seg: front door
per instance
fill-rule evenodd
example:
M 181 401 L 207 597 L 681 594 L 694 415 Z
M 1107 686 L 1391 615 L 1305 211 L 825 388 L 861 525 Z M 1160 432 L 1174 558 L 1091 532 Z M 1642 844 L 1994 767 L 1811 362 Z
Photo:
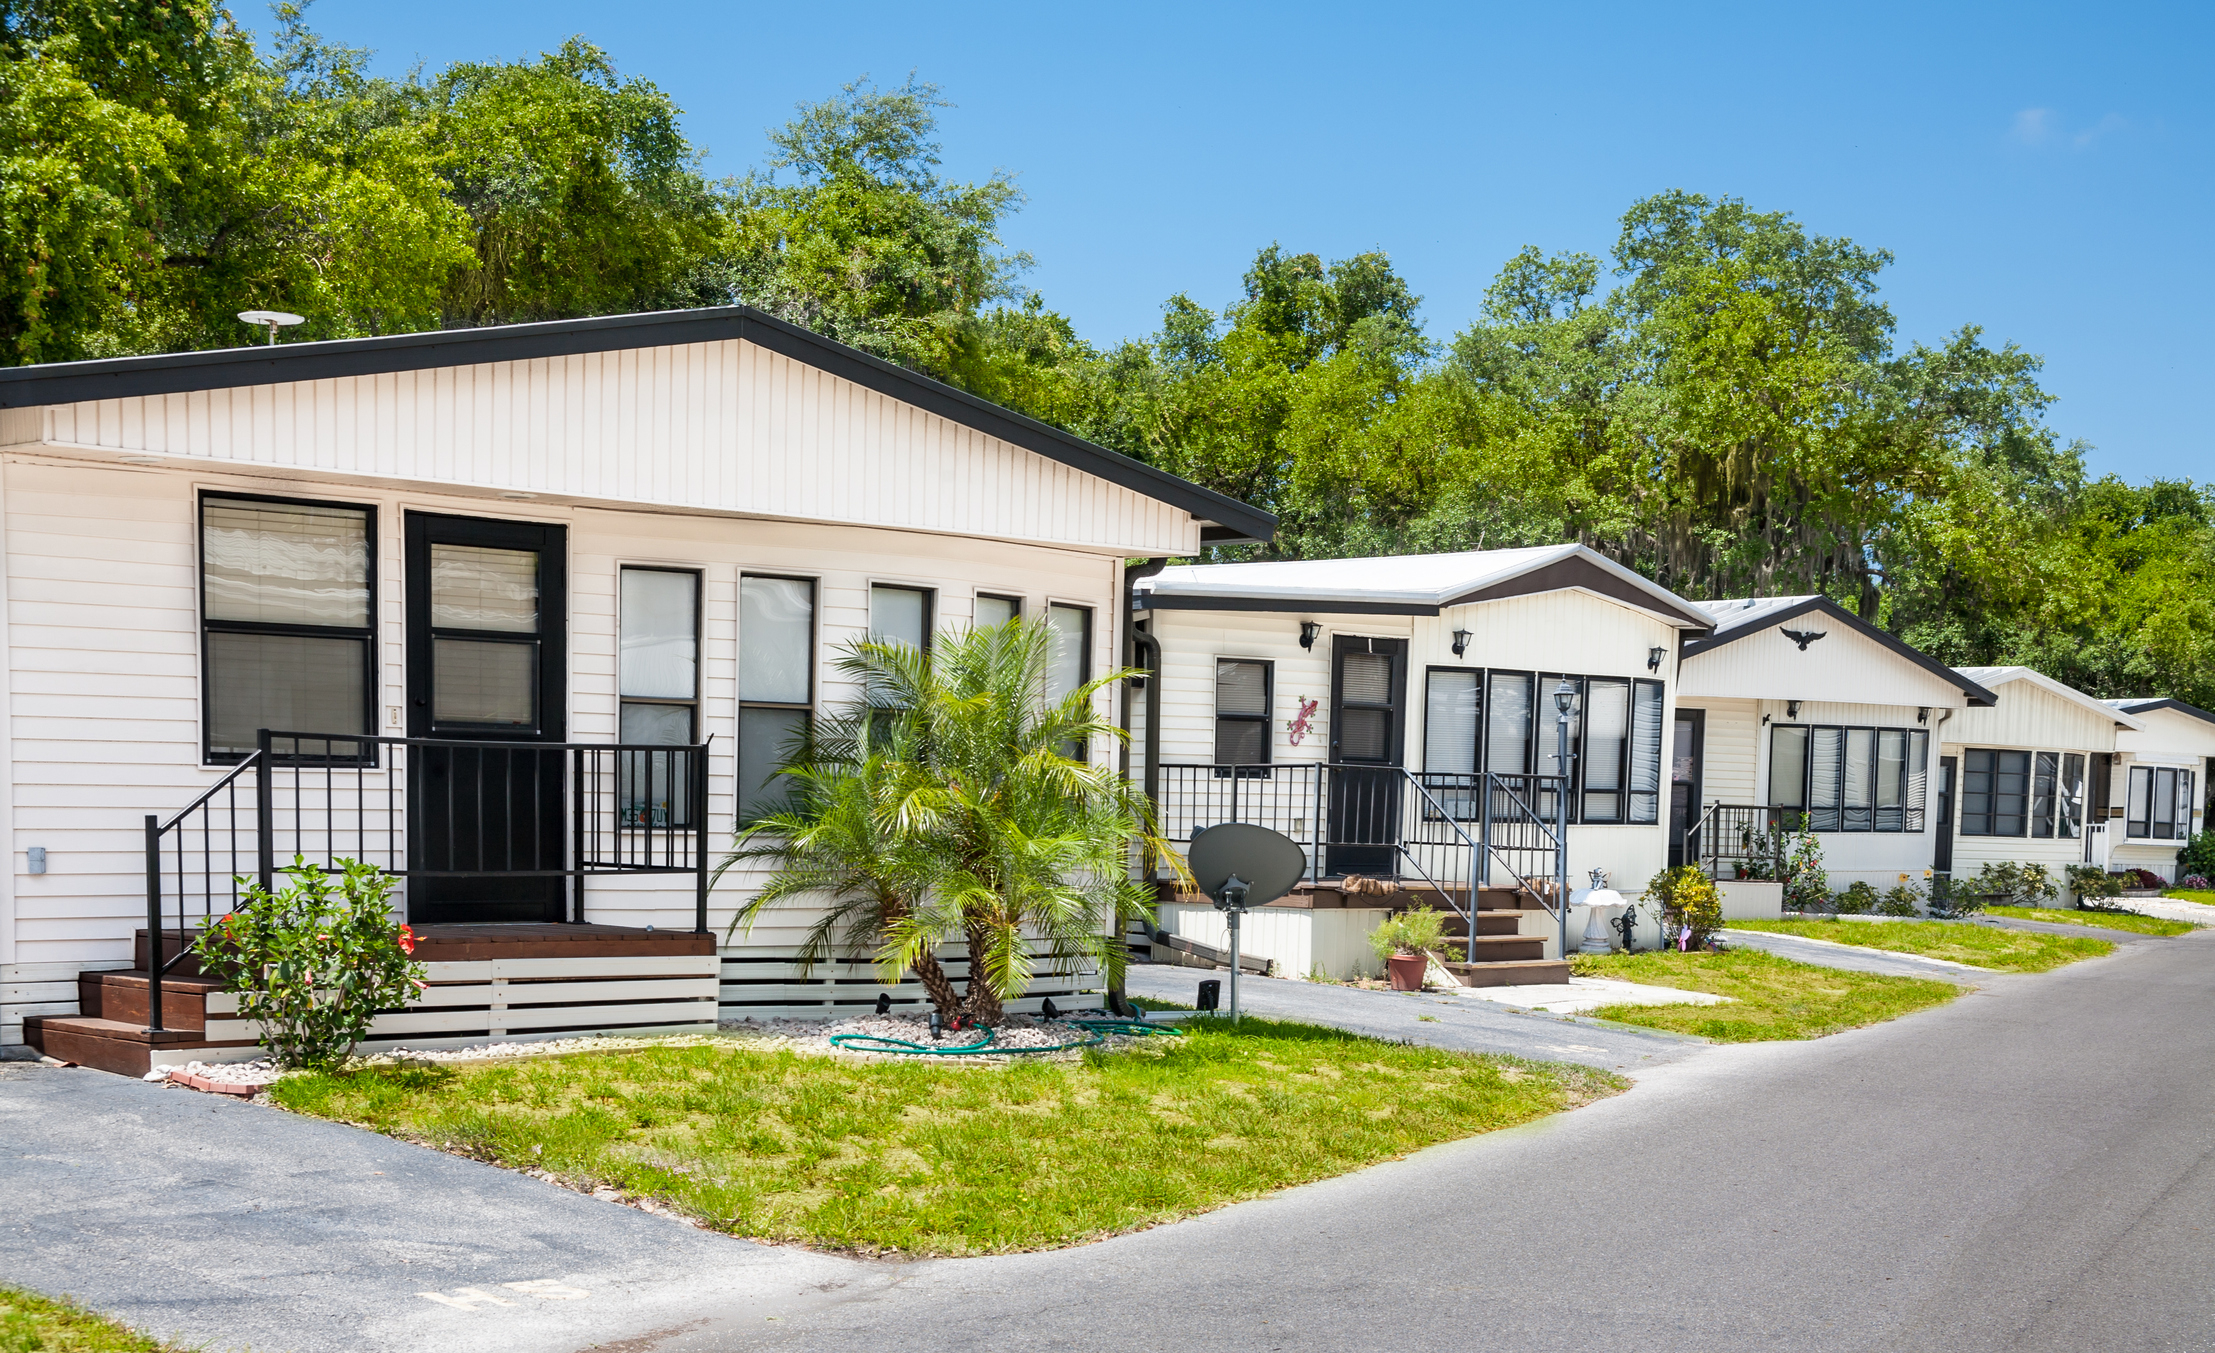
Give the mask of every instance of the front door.
M 566 717 L 566 535 L 562 526 L 409 513 L 406 519 L 408 736 L 456 744 L 412 747 L 408 764 L 408 913 L 415 922 L 544 922 L 565 920 L 567 848 L 563 750 Z
M 1952 867 L 1954 805 L 1956 789 L 1957 757 L 1940 757 L 1939 762 L 1939 781 L 1937 797 L 1937 819 L 1934 825 L 1934 852 L 1932 868 L 1935 873 L 1949 873 Z
M 1404 736 L 1407 641 L 1339 635 L 1334 638 L 1331 737 L 1332 761 L 1327 869 L 1330 873 L 1394 876 L 1397 872 Z
M 1675 719 L 1671 764 L 1672 769 L 1669 850 L 1668 861 L 1671 868 L 1696 861 L 1701 845 L 1695 842 L 1687 852 L 1686 837 L 1698 823 L 1701 803 L 1704 742 L 1704 709 L 1679 709 Z

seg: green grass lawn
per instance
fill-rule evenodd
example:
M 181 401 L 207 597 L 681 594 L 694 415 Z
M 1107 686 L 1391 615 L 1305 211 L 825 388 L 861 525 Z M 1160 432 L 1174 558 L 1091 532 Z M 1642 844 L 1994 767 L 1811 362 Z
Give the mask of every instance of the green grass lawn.
M 1437 1143 L 1516 1125 L 1627 1089 L 1628 1082 L 1603 1071 L 1387 1043 L 1316 1026 L 1253 1019 L 1199 1022 L 1185 1037 L 1156 1037 L 1123 1052 L 1089 1051 L 1079 1059 L 973 1066 L 913 1061 L 868 1062 L 728 1045 L 698 1045 L 460 1067 L 390 1067 L 283 1079 L 271 1091 L 276 1103 L 508 1167 L 544 1169 L 572 1186 L 608 1186 L 661 1201 L 719 1231 L 870 1253 L 971 1254 L 1065 1246 L 1164 1222 L 1383 1161 Z
M 1985 914 L 2019 920 L 2103 928 L 2170 937 L 2189 933 L 2200 928 L 2192 923 L 2142 915 L 2136 913 L 1997 906 L 1985 908 Z
M 2215 890 L 2201 890 L 2174 889 L 2164 892 L 2163 897 L 2170 899 L 2215 905 Z
M 1572 956 L 1574 974 L 1700 991 L 1734 998 L 1728 1005 L 1614 1005 L 1591 1012 L 1596 1018 L 1732 1042 L 1810 1039 L 1889 1019 L 1950 1001 L 1962 990 L 1952 982 L 1832 969 L 1796 962 L 1756 950 L 1744 949 L 1715 953 L 1658 952 Z
M 53 1299 L 10 1286 L 0 1285 L 0 1353 L 180 1353 L 177 1346 L 145 1336 L 69 1301 Z
M 2061 936 L 1948 922 L 1811 920 L 1730 921 L 1727 928 L 1778 933 L 1947 960 L 2001 971 L 2042 972 L 2078 960 L 2113 953 L 2112 942 L 2088 937 Z

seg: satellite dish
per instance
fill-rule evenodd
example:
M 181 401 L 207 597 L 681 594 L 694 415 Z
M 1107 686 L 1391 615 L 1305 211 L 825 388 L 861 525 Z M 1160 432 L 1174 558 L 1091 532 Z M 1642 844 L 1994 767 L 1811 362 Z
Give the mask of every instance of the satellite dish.
M 1220 900 L 1224 886 L 1234 875 L 1246 884 L 1244 906 L 1258 907 L 1287 894 L 1306 872 L 1308 863 L 1304 850 L 1289 838 L 1273 830 L 1251 824 L 1229 822 L 1196 832 L 1186 858 L 1201 891 Z
M 237 318 L 248 325 L 268 326 L 270 344 L 274 345 L 279 328 L 295 326 L 304 323 L 304 317 L 292 313 L 267 310 L 251 310 L 238 313 Z

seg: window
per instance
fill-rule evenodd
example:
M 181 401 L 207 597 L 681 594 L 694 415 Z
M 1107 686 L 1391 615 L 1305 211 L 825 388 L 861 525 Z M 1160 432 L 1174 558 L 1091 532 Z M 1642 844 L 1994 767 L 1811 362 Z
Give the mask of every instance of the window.
M 980 628 L 999 626 L 1020 617 L 1022 613 L 1022 600 L 1018 597 L 980 593 L 974 599 L 973 624 Z
M 1634 681 L 1630 735 L 1629 807 L 1627 821 L 1634 824 L 1653 824 L 1659 822 L 1663 760 L 1663 734 L 1664 686 L 1660 681 L 1640 679 Z
M 2085 758 L 2082 754 L 2070 753 L 2062 756 L 2059 823 L 2058 836 L 2073 839 L 2081 836 L 2085 804 Z
M 2020 837 L 2026 834 L 2031 754 L 2027 751 L 1998 751 L 1986 749 L 1966 749 L 1963 762 L 1961 831 L 1963 835 Z
M 619 571 L 619 743 L 688 746 L 698 742 L 698 641 L 700 576 L 696 571 L 626 566 Z M 691 765 L 685 753 L 621 752 L 619 803 L 622 823 L 634 826 L 690 826 Z
M 373 733 L 373 510 L 364 507 L 208 495 L 201 499 L 204 737 L 206 758 L 215 762 L 236 762 L 257 748 L 259 729 L 358 735 Z
M 1928 734 L 1926 730 L 1780 725 L 1772 729 L 1769 796 L 1772 806 L 1804 812 L 1807 830 L 1819 832 L 1919 832 L 1924 829 L 1927 780 Z
M 1487 680 L 1485 759 L 1484 770 L 1494 774 L 1521 774 L 1530 770 L 1532 719 L 1532 675 L 1527 673 L 1489 672 Z
M 2130 771 L 2126 834 L 2130 837 L 2161 840 L 2187 839 L 2190 835 L 2194 777 L 2192 771 L 2166 767 L 2132 767 Z
M 1214 757 L 1217 778 L 1262 776 L 1267 772 L 1255 769 L 1271 761 L 1270 717 L 1273 679 L 1273 663 L 1255 660 L 1217 659 L 1216 670 Z
M 933 593 L 928 589 L 897 586 L 873 585 L 870 590 L 870 637 L 875 641 L 904 644 L 917 649 L 928 649 L 931 629 Z
M 2052 838 L 2056 832 L 2054 824 L 2059 763 L 2058 753 L 2036 751 L 2033 756 L 2029 833 L 2032 838 Z
M 1050 603 L 1046 609 L 1046 620 L 1054 638 L 1049 657 L 1044 695 L 1049 704 L 1057 704 L 1081 688 L 1089 678 L 1092 612 L 1090 608 Z M 1073 740 L 1061 748 L 1062 754 L 1072 759 L 1084 760 L 1087 748 L 1079 741 Z
M 1424 771 L 1442 775 L 1471 775 L 1478 769 L 1478 742 L 1480 707 L 1480 673 L 1466 669 L 1432 669 L 1427 673 L 1424 745 Z
M 738 772 L 741 822 L 784 807 L 789 796 L 778 772 L 807 735 L 813 694 L 815 584 L 809 579 L 747 575 L 740 579 Z
M 1582 820 L 1588 822 L 1619 822 L 1624 820 L 1629 721 L 1630 685 L 1627 679 L 1593 678 L 1586 682 L 1583 776 Z M 1556 683 L 1549 676 L 1540 688 L 1549 692 Z M 1551 771 L 1551 756 L 1541 768 Z M 1572 737 L 1577 732 L 1572 721 Z

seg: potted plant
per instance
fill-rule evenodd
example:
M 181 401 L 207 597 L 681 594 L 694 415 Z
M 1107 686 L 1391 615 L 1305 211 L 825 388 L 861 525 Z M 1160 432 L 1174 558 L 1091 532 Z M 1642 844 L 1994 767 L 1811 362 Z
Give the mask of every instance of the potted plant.
M 1444 914 L 1427 905 L 1389 916 L 1370 936 L 1372 947 L 1387 967 L 1393 991 L 1415 992 L 1423 990 L 1425 977 L 1443 932 Z

